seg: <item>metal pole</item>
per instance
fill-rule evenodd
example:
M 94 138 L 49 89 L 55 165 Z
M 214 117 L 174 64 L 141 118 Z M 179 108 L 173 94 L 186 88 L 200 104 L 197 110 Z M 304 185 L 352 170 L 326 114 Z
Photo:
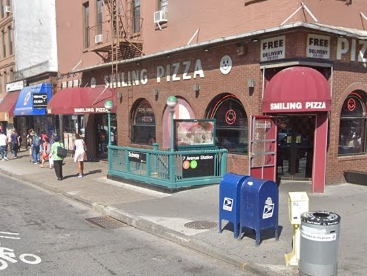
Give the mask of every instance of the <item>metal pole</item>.
M 110 113 L 112 112 L 108 111 L 107 110 L 108 120 L 108 148 L 110 148 L 111 144 L 111 124 Z
M 173 118 L 174 114 L 174 108 L 170 108 L 170 121 L 171 129 L 170 146 L 170 151 L 173 152 L 174 150 L 174 122 Z

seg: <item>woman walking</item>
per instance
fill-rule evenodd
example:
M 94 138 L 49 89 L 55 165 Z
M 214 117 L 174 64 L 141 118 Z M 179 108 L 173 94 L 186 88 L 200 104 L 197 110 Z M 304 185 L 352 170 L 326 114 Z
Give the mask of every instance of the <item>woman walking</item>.
M 79 134 L 76 134 L 76 138 L 74 141 L 74 151 L 75 149 L 74 158 L 74 162 L 77 162 L 78 164 L 78 173 L 79 171 L 78 177 L 83 177 L 84 171 L 84 161 L 88 160 L 87 159 L 86 150 L 86 146 L 84 141 L 80 136 Z

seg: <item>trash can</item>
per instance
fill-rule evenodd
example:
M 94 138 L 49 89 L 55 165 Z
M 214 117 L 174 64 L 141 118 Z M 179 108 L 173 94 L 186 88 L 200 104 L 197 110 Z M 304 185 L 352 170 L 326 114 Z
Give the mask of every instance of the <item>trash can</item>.
M 278 226 L 279 192 L 277 183 L 273 181 L 255 178 L 253 177 L 247 177 L 241 187 L 241 196 L 240 203 L 241 201 L 240 216 L 240 235 L 244 226 L 245 227 L 252 229 L 256 232 L 256 245 L 260 245 L 260 240 L 261 230 L 269 228 L 274 228 L 275 232 L 275 239 L 278 240 Z
M 238 238 L 240 215 L 240 192 L 241 186 L 244 181 L 248 176 L 231 173 L 226 173 L 223 177 L 220 183 L 219 188 L 220 188 L 219 193 L 219 233 L 223 232 L 222 231 L 222 220 L 226 220 L 233 223 L 234 231 L 234 238 Z
M 337 269 L 338 263 L 337 258 L 340 230 L 340 216 L 334 213 L 325 211 L 318 211 L 316 212 L 306 212 L 301 215 L 301 229 L 300 250 L 299 271 L 301 276 L 337 275 Z

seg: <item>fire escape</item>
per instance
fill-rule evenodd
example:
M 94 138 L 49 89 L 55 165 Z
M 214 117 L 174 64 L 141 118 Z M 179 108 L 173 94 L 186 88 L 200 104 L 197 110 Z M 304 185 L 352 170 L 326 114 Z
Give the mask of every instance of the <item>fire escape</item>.
M 102 58 L 104 62 L 112 62 L 116 67 L 112 71 L 117 74 L 117 61 L 129 59 L 136 57 L 142 56 L 143 42 L 141 39 L 141 29 L 139 33 L 134 33 L 133 26 L 133 0 L 103 0 L 104 5 L 107 6 L 108 12 L 107 20 L 110 24 L 110 30 L 107 35 L 103 33 L 103 41 L 94 44 L 94 46 L 90 47 L 90 51 L 94 52 Z

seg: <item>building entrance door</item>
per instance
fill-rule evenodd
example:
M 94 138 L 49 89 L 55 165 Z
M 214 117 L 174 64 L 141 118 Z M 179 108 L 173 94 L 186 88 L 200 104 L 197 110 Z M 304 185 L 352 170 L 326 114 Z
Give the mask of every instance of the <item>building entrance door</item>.
M 277 174 L 280 179 L 299 180 L 311 180 L 312 176 L 313 154 L 315 126 L 315 115 L 291 115 L 278 115 L 277 118 L 278 127 L 277 156 Z

